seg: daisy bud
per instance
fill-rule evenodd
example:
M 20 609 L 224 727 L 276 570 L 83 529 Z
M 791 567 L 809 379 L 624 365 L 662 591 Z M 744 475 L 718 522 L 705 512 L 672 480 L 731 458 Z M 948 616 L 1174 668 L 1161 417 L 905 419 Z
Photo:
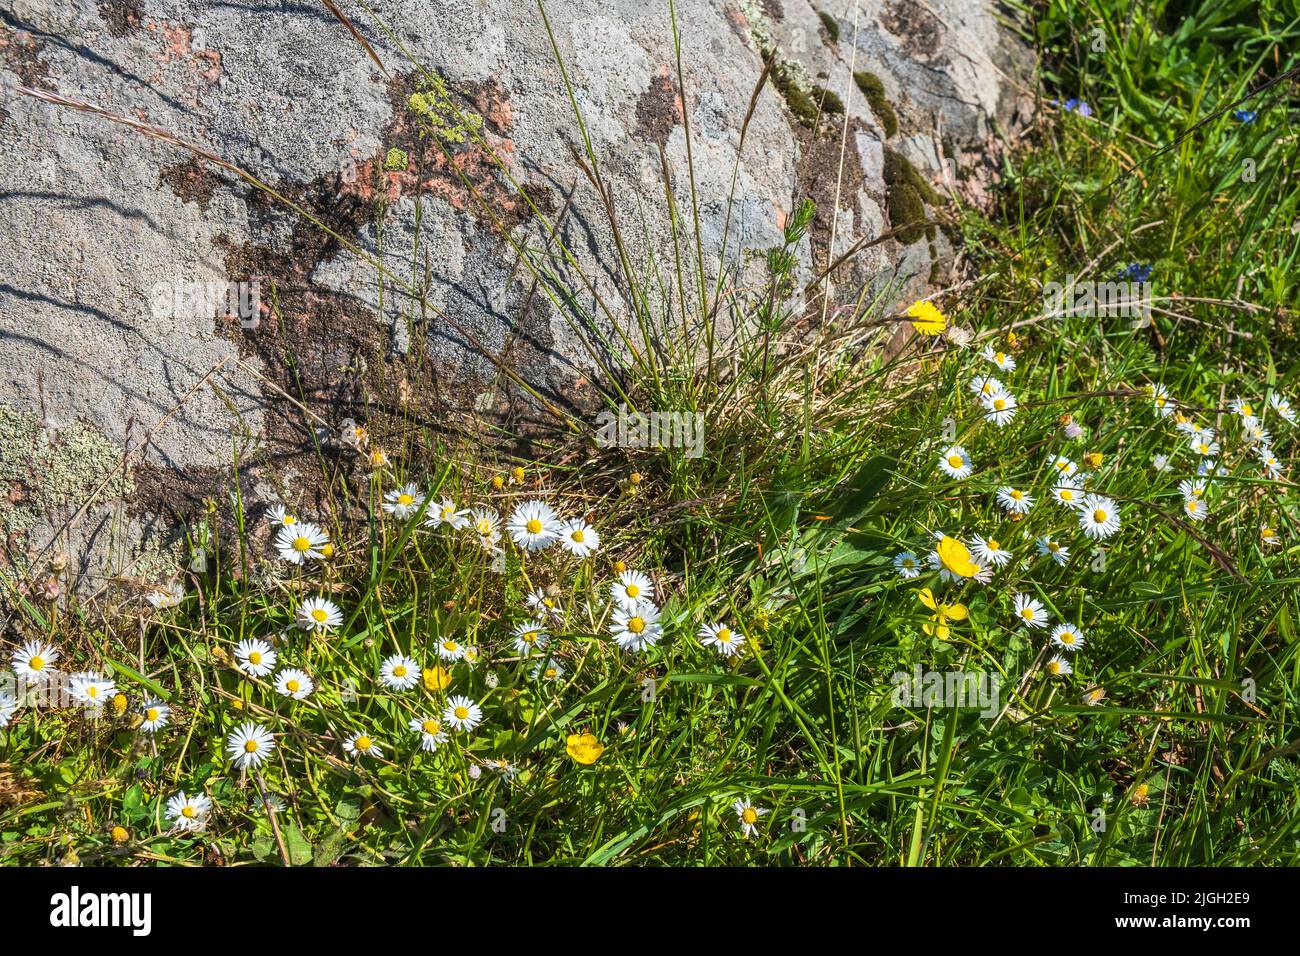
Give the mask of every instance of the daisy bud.
M 113 842 L 120 845 L 126 843 L 129 839 L 129 832 L 123 827 L 119 825 L 113 827 L 110 834 Z
M 525 472 L 524 468 L 520 466 L 516 466 L 512 472 L 512 479 L 517 483 L 522 483 L 525 479 Z
M 503 476 L 494 476 L 491 480 L 491 485 L 494 490 L 502 490 L 505 484 Z

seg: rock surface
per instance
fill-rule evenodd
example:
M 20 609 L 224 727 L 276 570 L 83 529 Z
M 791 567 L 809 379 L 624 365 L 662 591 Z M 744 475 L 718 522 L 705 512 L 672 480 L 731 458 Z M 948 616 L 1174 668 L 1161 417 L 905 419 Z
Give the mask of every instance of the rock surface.
M 236 466 L 247 510 L 275 497 L 308 506 L 320 432 L 354 418 L 394 445 L 399 430 L 447 428 L 457 414 L 502 416 L 517 425 L 545 417 L 543 401 L 589 417 L 582 387 L 608 359 L 593 329 L 609 333 L 593 295 L 615 304 L 622 283 L 602 202 L 575 158 L 585 150 L 565 84 L 568 80 L 636 267 L 665 262 L 673 243 L 664 198 L 664 167 L 680 204 L 689 202 L 687 121 L 708 271 L 751 267 L 741 252 L 778 246 L 785 217 L 805 195 L 819 203 L 804 274 L 856 243 L 895 229 L 896 237 L 868 248 L 834 276 L 837 296 L 852 300 L 864 284 L 902 297 L 939 282 L 952 249 L 942 229 L 906 226 L 956 198 L 981 201 L 1003 135 L 1013 135 L 1024 113 L 1029 60 L 982 0 L 677 0 L 686 94 L 680 97 L 668 4 L 633 0 L 567 0 L 548 4 L 549 33 L 533 0 L 371 0 L 386 29 L 349 1 L 338 4 L 373 48 L 383 70 L 321 2 L 208 4 L 198 0 L 11 0 L 0 13 L 0 133 L 5 241 L 0 251 L 0 565 L 44 575 L 50 553 L 66 550 L 77 587 L 100 589 L 108 575 L 157 580 L 175 566 L 179 523 L 209 497 L 226 510 Z M 123 124 L 24 94 L 17 85 L 85 102 L 210 150 L 298 206 L 296 213 L 233 172 Z M 482 126 L 460 144 L 430 135 L 410 96 L 434 97 L 428 75 L 444 77 L 456 107 L 431 114 Z M 551 258 L 559 280 L 584 291 L 566 310 L 518 257 L 518 242 L 555 252 L 561 239 L 574 259 Z M 774 63 L 741 142 L 741 129 L 767 55 Z M 239 291 L 252 295 L 261 305 L 241 321 Z

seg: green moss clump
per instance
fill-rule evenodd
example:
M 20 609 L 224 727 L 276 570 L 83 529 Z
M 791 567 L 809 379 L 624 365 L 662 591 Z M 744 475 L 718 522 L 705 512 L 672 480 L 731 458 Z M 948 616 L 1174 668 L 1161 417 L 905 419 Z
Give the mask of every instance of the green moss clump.
M 812 97 L 821 104 L 822 113 L 832 113 L 841 114 L 845 111 L 842 99 L 832 91 L 821 87 L 812 87 Z
M 901 153 L 887 147 L 884 151 L 883 174 L 887 189 L 886 201 L 891 223 L 901 243 L 910 244 L 925 236 L 934 237 L 934 225 L 921 226 L 926 217 L 926 204 L 934 206 L 941 202 L 941 198 L 925 179 Z
M 892 137 L 898 132 L 899 126 L 897 116 L 886 95 L 882 81 L 876 74 L 865 71 L 854 72 L 854 80 L 868 102 L 872 110 L 884 129 L 886 137 Z
M 819 116 L 824 113 L 843 113 L 845 108 L 842 99 L 830 90 L 815 85 L 806 90 L 796 77 L 795 72 L 785 63 L 778 62 L 772 68 L 771 75 L 773 83 L 786 102 L 789 109 L 799 123 L 810 130 L 815 129 Z
M 832 43 L 837 43 L 840 37 L 840 29 L 838 21 L 830 14 L 824 11 L 818 11 L 818 15 L 826 31 L 829 38 Z

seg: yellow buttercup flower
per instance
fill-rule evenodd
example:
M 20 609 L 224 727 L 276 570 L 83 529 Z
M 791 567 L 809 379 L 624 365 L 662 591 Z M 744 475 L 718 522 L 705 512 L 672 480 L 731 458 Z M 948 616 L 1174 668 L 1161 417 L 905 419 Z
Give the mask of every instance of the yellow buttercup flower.
M 113 827 L 111 831 L 111 838 L 113 842 L 120 845 L 125 843 L 129 840 L 130 834 L 124 827 L 119 825 Z
M 579 764 L 588 765 L 595 763 L 604 751 L 605 747 L 593 734 L 588 733 L 579 735 L 568 735 L 566 749 L 569 756 Z
M 961 577 L 973 577 L 981 571 L 980 566 L 973 561 L 971 553 L 967 547 L 959 541 L 945 535 L 940 541 L 936 549 L 943 566 L 952 573 Z
M 422 673 L 424 688 L 432 692 L 440 692 L 449 686 L 452 680 L 451 673 L 441 666 L 436 666 L 432 668 L 425 668 Z
M 126 711 L 128 702 L 126 696 L 121 693 L 117 693 L 112 700 L 112 707 L 116 716 L 122 716 Z
M 959 603 L 951 604 L 945 604 L 938 601 L 929 588 L 924 588 L 918 594 L 918 598 L 926 607 L 935 612 L 923 626 L 924 632 L 928 635 L 936 636 L 939 640 L 945 641 L 949 639 L 951 632 L 947 622 L 957 622 L 967 619 L 969 612 L 965 605 Z
M 1084 455 L 1084 460 L 1091 468 L 1095 469 L 1100 467 L 1103 461 L 1103 455 L 1099 452 L 1092 452 Z
M 916 301 L 908 309 L 906 314 L 911 318 L 911 325 L 919 334 L 927 336 L 934 336 L 943 332 L 947 324 L 947 319 L 939 309 L 932 302 L 924 301 Z

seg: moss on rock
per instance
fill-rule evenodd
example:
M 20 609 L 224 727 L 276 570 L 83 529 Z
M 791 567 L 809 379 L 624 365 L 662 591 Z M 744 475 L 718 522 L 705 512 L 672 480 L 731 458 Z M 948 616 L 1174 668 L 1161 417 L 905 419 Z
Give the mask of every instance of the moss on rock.
M 934 237 L 934 225 L 921 225 L 927 217 L 925 207 L 939 205 L 941 198 L 926 180 L 904 156 L 896 150 L 886 147 L 884 151 L 883 176 L 887 188 L 886 201 L 892 227 L 897 231 L 897 239 L 907 245 L 926 236 Z
M 892 137 L 898 132 L 899 126 L 897 116 L 886 95 L 883 83 L 876 74 L 866 71 L 854 72 L 854 80 L 868 102 L 873 112 L 881 124 L 887 137 Z

